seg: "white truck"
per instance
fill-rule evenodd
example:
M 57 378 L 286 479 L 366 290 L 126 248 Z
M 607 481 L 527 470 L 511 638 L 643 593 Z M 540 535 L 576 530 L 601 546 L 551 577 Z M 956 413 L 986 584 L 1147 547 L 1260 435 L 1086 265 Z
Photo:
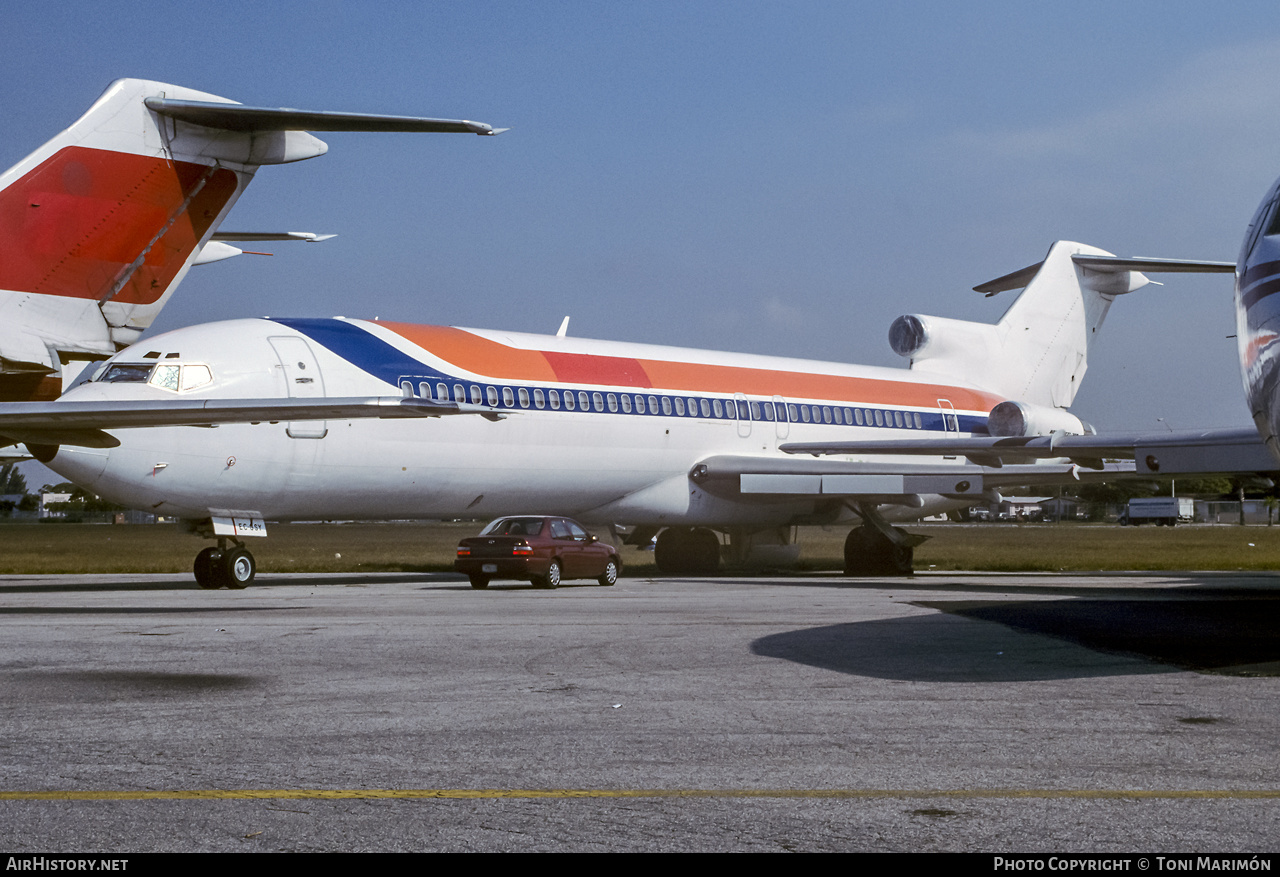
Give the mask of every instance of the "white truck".
M 1178 522 L 1189 523 L 1195 519 L 1194 499 L 1173 497 L 1130 498 L 1126 514 L 1119 520 L 1122 525 L 1138 525 L 1146 523 L 1153 523 L 1157 525 L 1175 526 Z

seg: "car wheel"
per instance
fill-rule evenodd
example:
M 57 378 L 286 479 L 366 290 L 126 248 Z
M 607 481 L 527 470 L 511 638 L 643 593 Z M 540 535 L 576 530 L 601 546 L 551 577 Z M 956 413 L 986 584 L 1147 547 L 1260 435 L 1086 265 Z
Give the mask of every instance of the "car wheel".
M 558 587 L 561 581 L 562 573 L 560 562 L 558 559 L 553 559 L 549 565 L 547 574 L 536 578 L 532 581 L 535 587 L 547 589 L 554 589 Z
M 615 558 L 610 558 L 607 563 L 604 572 L 598 579 L 599 584 L 603 586 L 611 586 L 615 584 L 618 578 L 619 572 L 618 564 Z

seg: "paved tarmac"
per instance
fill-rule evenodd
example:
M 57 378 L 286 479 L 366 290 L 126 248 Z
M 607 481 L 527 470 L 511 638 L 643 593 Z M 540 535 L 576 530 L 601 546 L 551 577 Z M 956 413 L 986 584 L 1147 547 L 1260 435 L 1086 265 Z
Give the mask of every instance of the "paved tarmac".
M 1280 838 L 1280 575 L 1205 573 L 1070 575 L 927 574 L 897 580 L 810 575 L 677 580 L 624 579 L 611 589 L 578 582 L 551 592 L 502 583 L 478 592 L 451 575 L 265 575 L 247 591 L 200 592 L 186 576 L 0 576 L 0 850 L 11 852 L 483 850 L 488 851 L 1274 851 Z

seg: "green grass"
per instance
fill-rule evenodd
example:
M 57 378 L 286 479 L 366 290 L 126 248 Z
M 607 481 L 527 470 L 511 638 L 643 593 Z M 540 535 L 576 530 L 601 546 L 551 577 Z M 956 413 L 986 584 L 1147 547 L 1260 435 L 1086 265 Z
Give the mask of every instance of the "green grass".
M 1255 570 L 1280 569 L 1280 527 L 1195 525 L 1174 527 L 1122 527 L 1115 525 L 1066 524 L 916 525 L 905 529 L 933 537 L 915 550 L 915 569 L 1002 571 L 1187 570 Z M 840 563 L 844 532 L 816 530 L 802 539 L 802 562 L 815 569 L 836 567 Z
M 1123 528 L 1112 525 L 922 525 L 908 526 L 909 530 L 933 537 L 916 550 L 916 570 L 1044 571 L 1071 570 L 1249 570 L 1280 569 L 1280 527 L 1198 526 Z M 270 525 L 268 538 L 246 540 L 263 572 L 450 571 L 458 538 L 476 534 L 482 522 Z M 0 574 L 109 573 L 189 573 L 195 554 L 208 543 L 171 525 L 15 524 L 0 527 Z M 839 570 L 845 529 L 801 528 L 801 569 Z M 621 553 L 626 575 L 654 575 L 652 554 L 626 546 Z

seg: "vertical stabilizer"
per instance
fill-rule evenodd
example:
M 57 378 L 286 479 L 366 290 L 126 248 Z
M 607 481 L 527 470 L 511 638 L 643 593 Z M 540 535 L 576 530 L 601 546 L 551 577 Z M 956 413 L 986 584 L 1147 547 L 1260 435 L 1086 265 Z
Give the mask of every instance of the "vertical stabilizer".
M 201 259 L 201 253 L 260 166 L 297 161 L 325 154 L 327 145 L 304 130 L 429 132 L 495 134 L 499 130 L 471 121 L 246 107 L 222 97 L 159 82 L 123 78 L 111 84 L 83 117 L 0 176 L 0 400 L 51 398 L 61 393 L 60 366 L 73 360 L 104 358 L 133 342 L 150 326 L 190 267 L 240 252 L 216 242 Z
M 210 102 L 225 102 L 224 98 L 160 83 L 127 79 L 114 82 L 84 116 L 0 177 L 0 373 L 56 374 L 62 360 L 107 356 L 132 341 L 153 321 L 197 252 L 243 191 L 257 166 L 227 163 L 170 148 L 162 119 L 144 105 L 145 98 L 166 95 Z
M 996 325 L 918 315 L 899 317 L 890 328 L 890 343 L 898 354 L 911 358 L 911 368 L 940 373 L 995 392 L 1009 399 L 1046 407 L 1064 408 L 1072 404 L 1086 370 L 1089 349 L 1116 295 L 1135 290 L 1149 282 L 1139 271 L 1102 269 L 1077 263 L 1076 257 L 1111 257 L 1105 250 L 1062 240 L 1053 245 L 1043 262 L 975 288 L 989 294 L 1026 286 Z

